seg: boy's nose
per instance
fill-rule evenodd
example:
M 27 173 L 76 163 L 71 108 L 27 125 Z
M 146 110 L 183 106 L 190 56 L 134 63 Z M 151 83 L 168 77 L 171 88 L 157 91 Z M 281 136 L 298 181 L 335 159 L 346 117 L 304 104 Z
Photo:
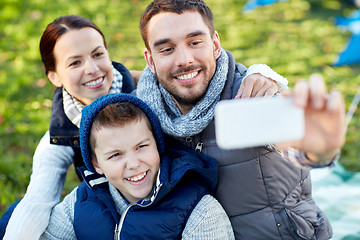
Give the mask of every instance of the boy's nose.
M 127 168 L 133 170 L 133 169 L 137 169 L 140 165 L 141 161 L 137 158 L 132 158 L 128 160 L 127 161 Z

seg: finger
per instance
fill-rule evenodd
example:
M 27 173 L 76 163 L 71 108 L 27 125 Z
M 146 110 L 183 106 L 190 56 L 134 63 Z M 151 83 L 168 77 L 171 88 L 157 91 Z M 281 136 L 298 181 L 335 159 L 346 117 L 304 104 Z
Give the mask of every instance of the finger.
M 329 114 L 335 113 L 333 114 L 341 113 L 345 112 L 345 105 L 344 100 L 341 93 L 340 92 L 336 90 L 332 90 L 328 95 L 326 104 L 327 112 L 331 113 Z
M 326 105 L 326 109 L 329 114 L 329 118 L 330 117 L 336 120 L 337 120 L 337 125 L 333 127 L 337 129 L 338 129 L 338 133 L 337 137 L 334 137 L 334 141 L 337 140 L 335 143 L 338 148 L 342 147 L 345 142 L 346 136 L 347 127 L 346 124 L 346 111 L 344 99 L 342 95 L 339 91 L 335 90 L 334 90 L 330 92 L 328 96 L 328 100 Z
M 252 76 L 249 76 L 245 78 L 242 84 L 243 86 L 244 84 L 244 88 L 242 94 L 241 98 L 242 97 L 243 98 L 247 98 L 251 97 L 252 90 L 254 85 L 254 79 L 253 81 Z
M 318 74 L 314 74 L 310 76 L 309 83 L 309 87 L 311 100 L 311 104 L 314 109 L 322 109 L 325 105 L 326 88 L 325 85 L 323 78 Z
M 342 95 L 339 91 L 335 90 L 334 90 L 330 92 L 327 103 L 327 112 L 328 112 L 330 116 L 335 116 L 337 117 L 339 121 L 339 125 L 344 127 L 344 135 L 345 137 L 346 127 L 346 109 L 344 99 Z
M 267 82 L 266 78 L 265 78 L 261 76 L 260 77 L 256 77 L 258 78 L 256 79 L 254 85 L 253 83 L 253 87 L 251 91 L 251 97 L 262 96 L 258 94 L 260 90 L 261 91 L 266 90 L 267 88 Z
M 304 108 L 307 106 L 309 95 L 309 88 L 308 83 L 304 80 L 299 80 L 295 85 L 294 90 L 294 94 L 293 92 L 294 98 L 294 103 L 299 107 Z
M 277 93 L 278 89 L 279 88 L 275 85 L 272 85 L 268 88 L 264 88 L 264 87 L 258 92 L 256 97 L 261 96 L 273 96 Z
M 244 84 L 241 84 L 236 96 L 235 95 L 235 99 L 243 98 L 242 97 L 244 89 Z
M 280 93 L 281 96 L 286 97 L 293 96 L 293 92 L 289 89 L 285 89 L 287 90 L 281 90 Z
M 280 150 L 285 150 L 289 148 L 289 147 L 294 148 L 300 148 L 301 146 L 301 140 L 296 140 L 294 141 L 280 142 L 275 144 L 276 149 L 282 151 Z

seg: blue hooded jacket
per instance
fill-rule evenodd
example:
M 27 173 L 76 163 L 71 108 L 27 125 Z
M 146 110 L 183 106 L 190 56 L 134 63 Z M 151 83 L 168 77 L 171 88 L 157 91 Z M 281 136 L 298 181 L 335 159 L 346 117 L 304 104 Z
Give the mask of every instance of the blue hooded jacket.
M 216 188 L 218 175 L 216 162 L 211 158 L 178 144 L 168 142 L 166 147 L 158 120 L 148 106 L 136 97 L 126 94 L 109 94 L 98 99 L 83 109 L 80 131 L 80 146 L 85 165 L 80 171 L 85 180 L 81 184 L 77 191 L 77 201 L 75 205 L 74 227 L 77 239 L 115 239 L 142 239 L 180 239 L 188 218 L 194 208 L 204 195 L 214 193 Z M 109 104 L 122 101 L 130 102 L 142 109 L 149 119 L 161 158 L 159 180 L 150 197 L 129 205 L 121 217 L 117 212 L 116 207 L 109 191 L 109 186 L 105 177 L 96 173 L 91 162 L 89 143 L 89 138 L 92 121 L 99 111 Z

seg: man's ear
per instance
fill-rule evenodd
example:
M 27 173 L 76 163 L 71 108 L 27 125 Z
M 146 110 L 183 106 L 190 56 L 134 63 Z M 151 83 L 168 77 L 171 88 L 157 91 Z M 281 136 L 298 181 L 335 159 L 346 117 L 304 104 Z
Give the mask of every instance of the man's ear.
M 221 53 L 221 48 L 222 50 L 221 46 L 220 39 L 219 35 L 217 31 L 215 31 L 213 37 L 214 50 L 216 59 L 218 59 Z
M 95 159 L 92 159 L 92 163 L 94 167 L 94 168 L 98 174 L 103 175 L 104 174 L 98 163 Z
M 58 77 L 57 73 L 53 71 L 49 71 L 47 74 L 47 75 L 49 79 L 53 84 L 54 85 L 57 87 L 61 87 L 63 86 L 62 82 L 58 79 Z
M 153 73 L 155 74 L 155 67 L 152 56 L 150 50 L 149 51 L 146 47 L 144 50 L 144 57 L 147 64 L 152 72 Z

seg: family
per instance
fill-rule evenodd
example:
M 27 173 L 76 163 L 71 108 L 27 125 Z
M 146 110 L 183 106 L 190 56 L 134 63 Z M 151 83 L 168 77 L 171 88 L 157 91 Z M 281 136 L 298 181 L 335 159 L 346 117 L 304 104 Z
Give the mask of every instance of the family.
M 287 88 L 287 80 L 265 65 L 259 64 L 248 67 L 235 62 L 233 54 L 221 47 L 220 38 L 214 26 L 213 13 L 203 0 L 154 0 L 147 7 L 140 19 L 139 28 L 145 45 L 144 56 L 147 65 L 139 77 L 137 72 L 130 72 L 124 65 L 110 60 L 104 35 L 98 27 L 88 19 L 75 15 L 60 16 L 48 25 L 40 39 L 40 53 L 49 80 L 56 86 L 49 129 L 42 138 L 34 154 L 31 179 L 26 193 L 21 201 L 14 203 L 0 220 L 0 232 L 2 239 L 329 239 L 333 235 L 329 221 L 313 200 L 311 194 L 310 169 L 331 166 L 338 158 L 345 139 L 345 107 L 342 95 L 336 90 L 327 92 L 323 79 L 318 75 L 299 81 L 292 90 Z M 222 100 L 266 96 L 293 97 L 295 104 L 305 110 L 305 136 L 299 141 L 240 149 L 225 150 L 218 147 L 215 138 L 214 110 L 217 103 Z M 67 170 L 74 163 L 82 183 L 60 202 Z

